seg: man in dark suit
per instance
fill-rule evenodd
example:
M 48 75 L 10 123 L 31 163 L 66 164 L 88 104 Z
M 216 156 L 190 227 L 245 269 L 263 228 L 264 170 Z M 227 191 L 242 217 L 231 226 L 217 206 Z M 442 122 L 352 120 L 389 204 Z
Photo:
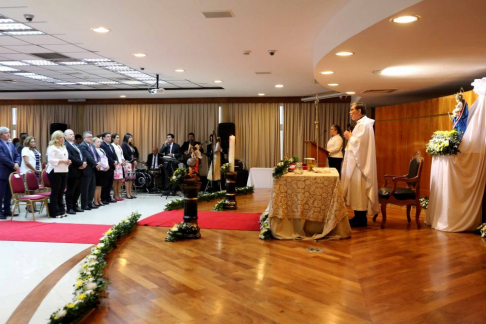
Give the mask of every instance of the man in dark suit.
M 175 138 L 173 134 L 167 134 L 166 142 L 164 144 L 161 148 L 160 151 L 164 156 L 168 156 L 177 159 L 181 156 L 181 151 L 180 146 L 176 143 L 174 141 Z M 170 179 L 174 172 L 177 167 L 177 163 L 173 162 L 164 162 L 163 167 L 165 171 L 165 180 L 164 195 L 168 194 L 175 195 L 175 188 L 171 188 Z
M 84 176 L 82 184 L 81 193 L 81 202 L 83 210 L 89 210 L 94 209 L 99 207 L 93 205 L 93 201 L 96 184 L 96 171 L 101 169 L 101 161 L 96 149 L 92 143 L 93 136 L 91 131 L 87 131 L 83 133 L 83 138 L 84 140 L 79 146 L 80 151 L 87 163 L 87 167 L 83 170 Z
M 111 143 L 111 135 L 109 132 L 105 132 L 101 134 L 102 141 L 100 147 L 105 153 L 107 157 L 109 166 L 109 170 L 107 171 L 108 181 L 106 185 L 102 187 L 101 198 L 103 204 L 116 203 L 117 201 L 110 196 L 110 192 L 113 185 L 114 177 L 114 173 L 115 169 L 119 162 L 115 151 Z
M 77 212 L 84 212 L 84 210 L 78 207 L 77 203 L 81 193 L 82 184 L 84 175 L 83 171 L 87 165 L 85 158 L 76 144 L 74 132 L 70 129 L 69 129 L 64 132 L 66 141 L 65 145 L 68 152 L 69 158 L 73 162 L 69 166 L 67 185 L 65 196 L 67 211 L 67 213 L 73 215 Z
M 10 138 L 10 133 L 7 127 L 2 126 L 0 129 L 0 219 L 5 219 L 11 216 L 12 212 L 10 209 L 12 197 L 9 182 L 9 177 L 12 172 L 19 170 L 20 159 L 21 159 L 20 155 L 15 148 L 13 144 L 9 142 Z

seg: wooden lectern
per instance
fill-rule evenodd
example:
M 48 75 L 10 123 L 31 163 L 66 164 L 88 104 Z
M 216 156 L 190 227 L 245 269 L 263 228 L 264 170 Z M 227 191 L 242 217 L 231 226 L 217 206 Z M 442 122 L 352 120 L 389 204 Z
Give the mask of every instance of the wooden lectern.
M 324 148 L 320 146 L 317 146 L 316 142 L 312 141 L 305 141 L 305 154 L 304 158 L 315 158 L 316 160 L 316 166 L 319 167 L 326 167 L 328 162 L 327 160 L 328 154 L 329 152 Z M 319 155 L 319 165 L 317 165 L 317 151 Z

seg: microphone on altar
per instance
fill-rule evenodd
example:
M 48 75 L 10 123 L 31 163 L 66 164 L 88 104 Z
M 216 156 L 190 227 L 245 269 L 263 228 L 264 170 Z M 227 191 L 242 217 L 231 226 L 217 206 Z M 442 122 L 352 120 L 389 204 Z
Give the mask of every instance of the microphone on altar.
M 327 132 L 327 129 L 326 129 L 320 134 L 319 134 L 318 138 L 322 138 L 320 137 Z M 317 142 L 315 138 L 314 142 Z

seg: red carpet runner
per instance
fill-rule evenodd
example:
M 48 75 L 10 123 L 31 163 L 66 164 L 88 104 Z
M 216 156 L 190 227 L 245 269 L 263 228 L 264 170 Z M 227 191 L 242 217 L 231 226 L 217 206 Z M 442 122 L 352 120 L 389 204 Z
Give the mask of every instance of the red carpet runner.
M 70 224 L 62 223 L 50 223 L 23 221 L 5 221 L 0 223 L 0 241 L 14 241 L 37 242 L 67 243 L 90 244 L 97 244 L 99 240 L 107 230 L 111 228 L 111 225 Z
M 200 211 L 198 214 L 198 223 L 201 229 L 207 229 L 236 230 L 255 231 L 259 231 L 259 221 L 260 213 L 209 212 L 205 211 Z M 148 226 L 154 226 L 171 227 L 175 224 L 183 221 L 183 210 L 174 210 L 172 211 L 167 211 L 156 214 L 138 222 L 139 225 Z

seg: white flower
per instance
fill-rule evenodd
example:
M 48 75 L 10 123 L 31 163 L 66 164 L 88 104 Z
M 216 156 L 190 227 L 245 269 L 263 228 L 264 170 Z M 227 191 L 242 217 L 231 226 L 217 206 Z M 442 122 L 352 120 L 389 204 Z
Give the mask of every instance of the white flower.
M 65 310 L 61 309 L 62 310 L 58 310 L 55 316 L 59 318 L 65 317 L 64 316 L 68 313 Z
M 91 282 L 87 284 L 86 287 L 87 289 L 92 290 L 97 288 L 97 284 L 93 282 Z
M 98 246 L 99 247 L 101 248 L 104 247 L 104 243 L 99 243 Z
M 94 292 L 91 290 L 86 290 L 84 293 L 88 296 L 92 294 Z
M 283 166 L 283 164 L 284 163 L 280 162 L 279 161 L 278 166 L 282 167 L 280 166 Z

